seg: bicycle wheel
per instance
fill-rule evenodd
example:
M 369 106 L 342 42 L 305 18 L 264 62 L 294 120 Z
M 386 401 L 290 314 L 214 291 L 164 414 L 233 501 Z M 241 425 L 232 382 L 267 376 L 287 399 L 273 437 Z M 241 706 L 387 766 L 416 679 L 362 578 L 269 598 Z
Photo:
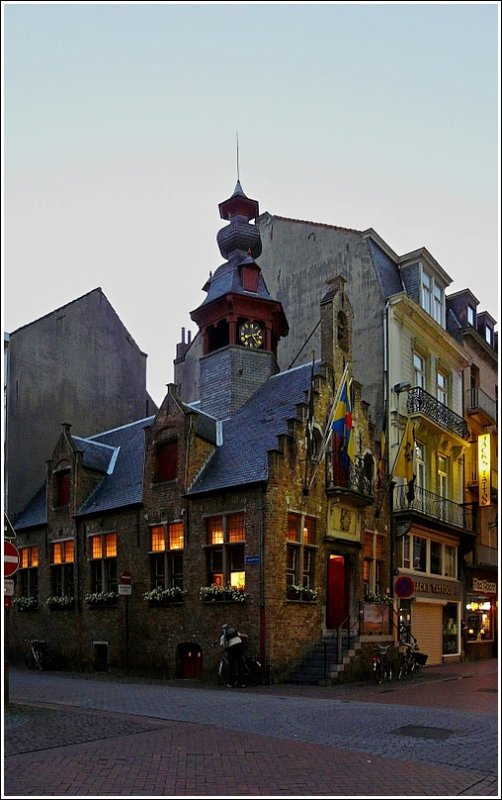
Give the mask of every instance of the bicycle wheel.
M 405 677 L 408 673 L 408 666 L 406 657 L 403 654 L 400 659 L 397 675 L 397 680 L 400 680 Z
M 30 651 L 25 658 L 25 662 L 27 667 L 30 669 L 35 669 L 36 665 L 36 661 L 34 656 L 32 652 Z
M 375 683 L 379 685 L 383 683 L 384 673 L 381 662 L 377 662 L 373 667 L 373 675 Z

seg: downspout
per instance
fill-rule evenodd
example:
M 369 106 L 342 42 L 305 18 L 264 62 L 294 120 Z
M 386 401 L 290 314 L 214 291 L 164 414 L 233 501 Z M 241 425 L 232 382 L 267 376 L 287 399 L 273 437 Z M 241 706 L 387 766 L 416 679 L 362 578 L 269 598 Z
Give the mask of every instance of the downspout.
M 258 524 L 259 528 L 258 532 L 259 544 L 259 567 L 260 571 L 259 576 L 259 654 L 260 660 L 266 671 L 268 667 L 267 660 L 267 625 L 265 603 L 265 578 L 264 563 L 265 553 L 264 530 L 264 516 L 265 512 L 263 499 L 264 495 L 263 487 L 259 487 L 258 491 L 259 495 L 258 502 Z

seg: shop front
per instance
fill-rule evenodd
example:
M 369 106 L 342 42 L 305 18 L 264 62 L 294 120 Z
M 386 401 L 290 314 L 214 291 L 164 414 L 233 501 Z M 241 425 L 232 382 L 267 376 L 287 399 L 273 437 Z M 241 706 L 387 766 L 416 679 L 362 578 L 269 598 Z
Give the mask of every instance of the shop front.
M 408 599 L 399 599 L 399 618 L 404 631 L 408 630 L 417 640 L 421 651 L 428 655 L 427 665 L 432 665 L 460 659 L 462 651 L 461 624 L 463 588 L 458 580 L 444 580 L 408 574 L 414 583 L 414 592 Z M 400 575 L 407 574 L 401 571 Z
M 492 574 L 485 576 L 480 569 L 468 576 L 462 626 L 463 630 L 465 654 L 466 660 L 480 660 L 496 656 L 497 626 L 497 583 Z

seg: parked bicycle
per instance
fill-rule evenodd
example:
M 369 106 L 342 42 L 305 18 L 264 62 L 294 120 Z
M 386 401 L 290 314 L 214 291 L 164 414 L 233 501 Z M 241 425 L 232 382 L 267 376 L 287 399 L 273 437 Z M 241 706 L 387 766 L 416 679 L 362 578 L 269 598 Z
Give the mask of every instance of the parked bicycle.
M 392 644 L 384 645 L 378 644 L 372 658 L 372 674 L 374 681 L 378 684 L 382 684 L 384 680 L 392 680 L 392 667 L 388 651 L 393 646 Z
M 244 652 L 243 661 L 243 667 L 242 674 L 247 685 L 252 686 L 257 686 L 263 683 L 264 679 L 264 671 L 262 665 L 257 656 L 249 655 Z M 221 654 L 218 670 L 218 682 L 220 686 L 228 683 L 229 670 L 228 655 L 224 649 Z M 220 643 L 215 642 L 215 645 Z
M 29 650 L 25 658 L 26 664 L 29 669 L 36 669 L 43 671 L 47 661 L 46 656 L 46 643 L 43 641 L 32 637 L 26 640 L 29 642 Z
M 400 642 L 404 647 L 404 652 L 401 653 L 397 675 L 398 680 L 408 677 L 414 677 L 427 662 L 428 655 L 420 652 L 419 646 L 416 638 L 412 634 L 410 640 Z

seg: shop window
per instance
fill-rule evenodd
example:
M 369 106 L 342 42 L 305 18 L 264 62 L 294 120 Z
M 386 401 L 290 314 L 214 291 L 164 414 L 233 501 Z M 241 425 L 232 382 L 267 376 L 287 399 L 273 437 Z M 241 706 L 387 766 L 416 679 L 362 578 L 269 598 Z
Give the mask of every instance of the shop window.
M 20 559 L 17 580 L 18 594 L 24 597 L 38 597 L 38 578 L 39 556 L 39 550 L 37 545 L 19 548 L 19 553 Z
M 427 540 L 418 536 L 413 536 L 413 570 L 421 572 L 427 572 Z
M 468 642 L 474 642 L 493 641 L 493 607 L 491 599 L 485 595 L 468 595 L 466 607 L 466 637 Z
M 178 445 L 177 440 L 172 440 L 167 442 L 163 442 L 156 445 L 156 458 L 155 479 L 158 483 L 177 479 L 177 465 Z
M 51 561 L 51 585 L 52 595 L 59 596 L 74 597 L 74 540 L 64 540 L 55 542 L 50 545 Z
M 184 539 L 184 527 L 182 522 L 174 522 L 169 524 L 164 524 L 151 527 L 149 533 L 150 540 L 149 545 L 149 553 L 151 569 L 151 581 L 153 589 L 165 589 L 175 587 L 183 589 L 183 561 Z
M 457 603 L 448 603 L 443 608 L 443 622 L 442 651 L 444 655 L 456 654 L 460 652 L 459 639 L 459 632 L 458 609 L 459 607 Z
M 287 519 L 287 530 L 286 537 L 287 541 L 286 562 L 286 587 L 295 585 L 314 589 L 314 577 L 316 546 L 316 522 L 315 518 L 299 514 L 289 513 Z
M 206 519 L 206 534 L 207 538 L 206 553 L 207 576 L 209 585 L 228 585 L 241 589 L 245 589 L 245 573 L 244 558 L 246 534 L 245 530 L 244 513 L 239 512 L 225 515 L 212 516 Z
M 89 537 L 89 553 L 91 576 L 91 593 L 112 592 L 118 592 L 117 571 L 117 533 L 105 533 L 107 534 L 94 535 Z

